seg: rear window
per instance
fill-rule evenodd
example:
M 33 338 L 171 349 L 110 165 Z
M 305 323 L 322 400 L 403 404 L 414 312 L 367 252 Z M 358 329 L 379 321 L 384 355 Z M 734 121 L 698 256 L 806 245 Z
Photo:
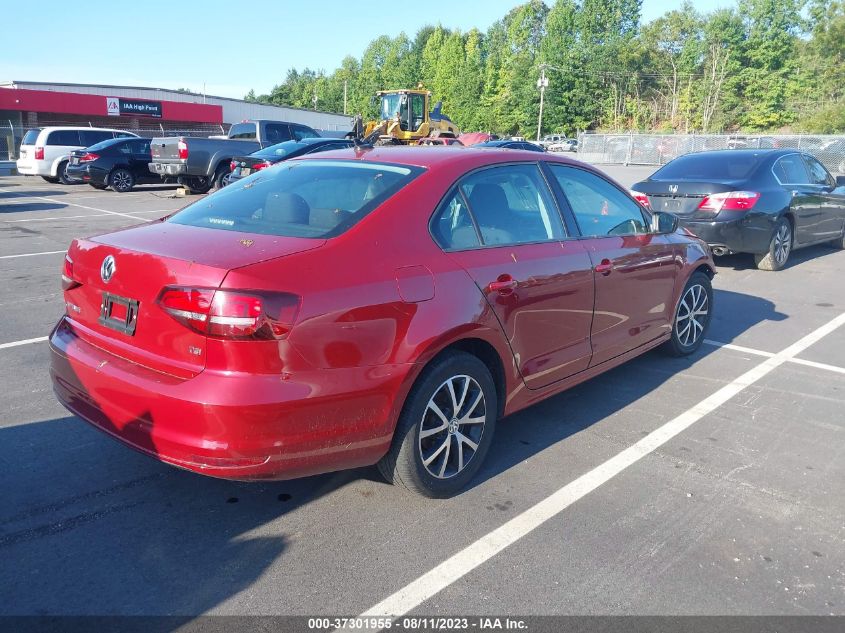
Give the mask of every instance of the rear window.
M 46 141 L 46 145 L 51 146 L 80 146 L 79 133 L 77 130 L 57 130 L 49 133 Z
M 748 178 L 757 166 L 759 157 L 755 154 L 731 154 L 721 152 L 717 154 L 691 154 L 675 159 L 656 172 L 650 179 L 657 180 L 740 180 Z
M 297 141 L 285 141 L 258 151 L 252 154 L 252 156 L 271 159 L 288 156 L 292 153 L 302 149 L 305 146 Z
M 89 146 L 86 148 L 94 152 L 106 150 L 118 144 L 127 142 L 123 139 L 113 139 L 111 138 Z
M 26 132 L 22 140 L 21 145 L 35 145 L 40 131 L 39 129 L 31 129 Z
M 229 131 L 229 139 L 256 139 L 256 128 L 255 123 L 240 123 L 232 126 Z
M 86 130 L 80 130 L 79 133 L 81 144 L 86 147 L 96 144 L 108 139 L 114 139 L 114 133 L 110 131 Z
M 344 161 L 309 160 L 288 162 L 245 178 L 187 207 L 167 220 L 177 224 L 242 232 L 293 237 L 328 238 L 341 234 L 422 172 L 421 168 L 387 164 Z

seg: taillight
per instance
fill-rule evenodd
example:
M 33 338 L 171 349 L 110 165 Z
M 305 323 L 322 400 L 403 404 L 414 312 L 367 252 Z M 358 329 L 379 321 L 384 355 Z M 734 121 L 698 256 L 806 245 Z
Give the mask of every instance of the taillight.
M 89 152 L 80 157 L 79 160 L 80 163 L 94 161 L 100 158 L 99 154 Z
M 272 166 L 272 165 L 273 164 L 268 161 L 264 161 L 256 164 L 251 167 L 252 171 L 258 171 L 266 168 Z
M 34 158 L 37 160 L 44 160 L 44 147 L 35 147 Z
M 237 167 L 237 162 L 233 160 L 230 163 L 229 168 L 230 166 L 230 172 L 234 171 Z
M 646 194 L 637 191 L 631 190 L 629 192 L 631 196 L 645 208 L 650 209 L 650 203 L 648 198 Z
M 73 267 L 73 260 L 66 254 L 61 277 L 63 290 L 69 290 L 82 285 L 74 278 Z
M 761 196 L 760 192 L 744 191 L 734 191 L 731 192 L 711 194 L 705 197 L 698 206 L 698 210 L 703 211 L 709 211 L 715 213 L 725 210 L 744 211 L 752 209 Z
M 263 291 L 240 291 L 177 287 L 165 287 L 159 297 L 158 304 L 169 314 L 179 322 L 193 330 L 212 337 L 231 339 L 268 340 L 285 338 L 292 328 L 299 310 L 300 300 L 296 295 Z
M 189 151 L 187 143 L 184 140 L 180 139 L 177 143 L 178 155 L 179 159 L 187 160 Z

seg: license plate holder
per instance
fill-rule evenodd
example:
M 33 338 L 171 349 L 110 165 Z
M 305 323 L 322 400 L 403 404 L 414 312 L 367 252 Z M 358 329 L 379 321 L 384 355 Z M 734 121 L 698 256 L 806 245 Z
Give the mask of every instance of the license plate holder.
M 101 325 L 120 332 L 129 336 L 133 336 L 136 330 L 139 301 L 126 298 L 107 292 L 103 292 L 100 315 L 98 321 Z
M 681 208 L 681 199 L 671 198 L 673 199 L 664 200 L 663 205 L 663 210 L 669 212 L 679 211 Z
M 242 176 L 246 176 L 250 175 L 252 170 L 249 168 L 244 167 L 240 168 L 240 175 Z

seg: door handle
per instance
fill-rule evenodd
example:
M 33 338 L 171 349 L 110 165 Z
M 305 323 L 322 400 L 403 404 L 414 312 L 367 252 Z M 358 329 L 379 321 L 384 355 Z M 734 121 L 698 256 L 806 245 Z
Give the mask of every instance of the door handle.
M 508 275 L 502 275 L 495 281 L 491 282 L 488 286 L 488 292 L 497 292 L 501 294 L 510 294 L 517 286 L 519 282 Z
M 599 273 L 605 276 L 609 275 L 613 269 L 613 265 L 609 259 L 603 259 L 600 263 L 596 265 L 594 269 L 596 273 Z

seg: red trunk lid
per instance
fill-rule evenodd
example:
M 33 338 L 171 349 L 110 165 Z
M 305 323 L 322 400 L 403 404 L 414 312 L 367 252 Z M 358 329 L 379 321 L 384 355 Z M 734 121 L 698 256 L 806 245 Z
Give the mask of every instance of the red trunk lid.
M 217 289 L 229 270 L 321 246 L 326 240 L 320 240 L 249 234 L 161 222 L 153 223 L 74 242 L 68 252 L 73 264 L 73 278 L 82 285 L 65 291 L 68 316 L 80 336 L 90 343 L 114 354 L 155 370 L 187 378 L 205 369 L 206 336 L 190 330 L 166 313 L 156 302 L 164 286 L 182 286 Z M 108 256 L 113 257 L 113 270 L 110 278 L 105 282 L 101 269 Z M 110 319 L 103 314 L 104 304 L 110 307 Z M 135 319 L 125 317 L 133 311 Z

